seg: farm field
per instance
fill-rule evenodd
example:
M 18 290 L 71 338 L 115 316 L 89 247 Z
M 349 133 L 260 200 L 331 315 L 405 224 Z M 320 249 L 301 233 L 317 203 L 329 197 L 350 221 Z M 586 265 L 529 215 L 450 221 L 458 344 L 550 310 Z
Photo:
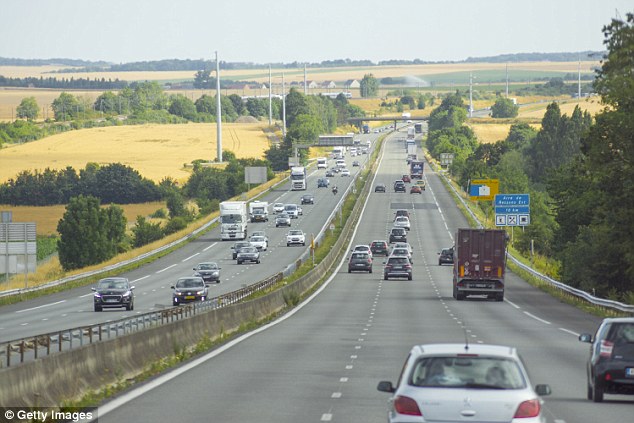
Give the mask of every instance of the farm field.
M 211 123 L 189 123 L 178 125 L 160 125 L 156 124 L 94 128 L 67 132 L 24 144 L 6 146 L 0 150 L 0 183 L 5 182 L 24 170 L 62 169 L 71 165 L 77 172 L 90 162 L 102 164 L 119 163 L 129 166 L 138 171 L 142 176 L 157 182 L 168 176 L 180 182 L 185 181 L 191 172 L 184 166 L 198 159 L 211 161 L 216 158 L 216 125 Z M 223 150 L 231 150 L 238 158 L 247 157 L 262 158 L 264 151 L 269 148 L 269 140 L 265 132 L 269 125 L 261 123 L 225 123 L 222 127 Z
M 65 212 L 66 206 L 60 205 L 40 207 L 28 206 L 20 206 L 0 205 L 0 210 L 12 212 L 13 222 L 36 222 L 36 229 L 37 235 L 49 236 L 50 235 L 57 235 L 57 226 L 59 221 Z M 150 203 L 120 205 L 128 222 L 128 226 L 134 226 L 138 215 L 146 217 L 152 214 L 159 209 L 165 208 L 164 202 L 148 202 Z

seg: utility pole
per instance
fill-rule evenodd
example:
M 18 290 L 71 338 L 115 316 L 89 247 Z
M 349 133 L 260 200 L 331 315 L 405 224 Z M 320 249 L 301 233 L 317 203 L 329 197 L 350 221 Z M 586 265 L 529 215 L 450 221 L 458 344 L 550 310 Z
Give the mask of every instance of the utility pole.
M 221 113 L 221 102 L 220 83 L 219 62 L 218 57 L 218 53 L 216 50 L 215 54 L 216 60 L 216 76 L 217 74 L 216 83 L 216 96 L 217 118 L 217 161 L 222 164 L 222 136 Z
M 272 124 L 272 82 L 271 69 L 271 65 L 269 65 L 269 126 L 273 125 Z
M 579 56 L 578 69 L 578 100 L 581 101 L 581 67 L 580 58 Z
M 473 78 L 472 73 L 470 73 L 469 82 L 469 117 L 472 118 L 473 116 L 473 109 L 472 90 L 472 84 Z
M 509 92 L 509 86 L 508 69 L 508 63 L 506 63 L 506 97 L 508 100 Z
M 307 95 L 307 68 L 305 63 L 304 66 L 304 95 Z
M 282 127 L 283 133 L 283 138 L 287 137 L 286 136 L 286 119 L 285 92 L 285 86 L 284 73 L 282 73 L 282 103 L 283 111 L 282 109 L 283 125 L 283 129 Z

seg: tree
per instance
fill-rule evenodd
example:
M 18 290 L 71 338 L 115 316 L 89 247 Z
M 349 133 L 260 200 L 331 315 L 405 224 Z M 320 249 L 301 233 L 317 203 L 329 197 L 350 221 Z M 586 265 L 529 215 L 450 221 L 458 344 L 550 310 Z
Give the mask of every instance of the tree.
M 519 106 L 513 103 L 513 101 L 507 98 L 499 97 L 491 108 L 491 116 L 494 118 L 508 118 L 517 117 L 519 110 Z
M 21 100 L 20 104 L 17 108 L 17 117 L 26 119 L 30 121 L 34 120 L 38 117 L 39 109 L 37 102 L 35 97 L 28 97 Z
M 98 96 L 93 105 L 94 109 L 101 112 L 108 114 L 112 114 L 119 113 L 120 107 L 119 108 L 121 98 L 112 92 L 111 91 L 107 91 Z
M 374 97 L 378 96 L 379 88 L 379 81 L 375 78 L 373 74 L 366 74 L 360 82 L 360 89 L 361 97 Z
M 63 92 L 52 102 L 52 107 L 54 114 L 55 120 L 60 121 L 72 120 L 78 115 L 79 109 L 79 103 L 76 97 L 71 94 Z
M 167 111 L 171 114 L 182 117 L 189 120 L 195 120 L 197 112 L 196 107 L 192 101 L 183 94 L 177 94 L 170 97 L 170 105 Z
M 58 223 L 57 230 L 60 235 L 58 246 L 60 264 L 66 271 L 80 268 L 102 262 L 111 258 L 116 254 L 125 235 L 126 222 L 121 208 L 113 205 L 106 209 L 102 209 L 97 198 L 90 196 L 81 196 L 71 199 L 62 218 Z
M 145 218 L 141 216 L 137 216 L 137 218 L 135 226 L 132 230 L 134 236 L 133 239 L 133 246 L 137 248 L 155 241 L 160 239 L 164 236 L 161 227 L 159 223 L 154 223 L 148 222 Z

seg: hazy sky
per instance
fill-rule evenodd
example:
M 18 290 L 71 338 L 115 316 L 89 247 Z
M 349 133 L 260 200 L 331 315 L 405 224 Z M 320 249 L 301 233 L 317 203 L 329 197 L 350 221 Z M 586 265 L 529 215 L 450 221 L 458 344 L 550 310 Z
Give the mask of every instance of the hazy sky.
M 632 0 L 294 0 L 0 0 L 0 13 L 3 17 L 0 27 L 0 57 L 23 58 L 67 58 L 120 63 L 147 60 L 174 59 L 211 59 L 217 50 L 222 61 L 263 63 L 278 62 L 315 62 L 338 59 L 368 59 L 374 62 L 391 59 L 419 59 L 433 61 L 456 60 L 509 53 L 536 52 L 572 52 L 604 49 L 602 27 L 619 15 L 623 18 L 634 9 Z

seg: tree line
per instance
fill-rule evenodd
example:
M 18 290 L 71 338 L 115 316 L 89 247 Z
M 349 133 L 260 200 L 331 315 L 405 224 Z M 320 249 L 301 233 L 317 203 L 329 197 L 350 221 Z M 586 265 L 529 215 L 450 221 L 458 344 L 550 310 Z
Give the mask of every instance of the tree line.
M 127 82 L 117 79 L 95 78 L 92 80 L 89 78 L 72 78 L 41 77 L 37 78 L 35 77 L 15 78 L 7 77 L 0 75 L 0 86 L 5 87 L 20 87 L 25 88 L 29 87 L 38 88 L 65 89 L 107 90 L 114 90 L 121 89 L 129 85 Z
M 634 55 L 634 15 L 629 13 L 626 21 L 614 20 L 604 28 L 608 53 L 598 74 L 594 87 L 607 107 L 593 118 L 577 107 L 570 117 L 562 113 L 557 103 L 550 104 L 541 122 L 541 129 L 536 130 L 527 124 L 513 124 L 506 139 L 492 144 L 478 144 L 471 129 L 463 124 L 466 118 L 466 108 L 460 94 L 447 96 L 430 117 L 427 145 L 431 155 L 438 159 L 441 153 L 455 153 L 450 172 L 465 189 L 472 178 L 499 178 L 501 193 L 530 193 L 531 223 L 521 231 L 515 231 L 514 247 L 528 255 L 533 245 L 535 251 L 556 260 L 551 273 L 564 283 L 604 297 L 634 303 L 634 170 L 634 150 L 631 135 L 634 131 L 634 76 L 632 62 Z M 480 203 L 487 216 L 493 216 L 492 204 Z

